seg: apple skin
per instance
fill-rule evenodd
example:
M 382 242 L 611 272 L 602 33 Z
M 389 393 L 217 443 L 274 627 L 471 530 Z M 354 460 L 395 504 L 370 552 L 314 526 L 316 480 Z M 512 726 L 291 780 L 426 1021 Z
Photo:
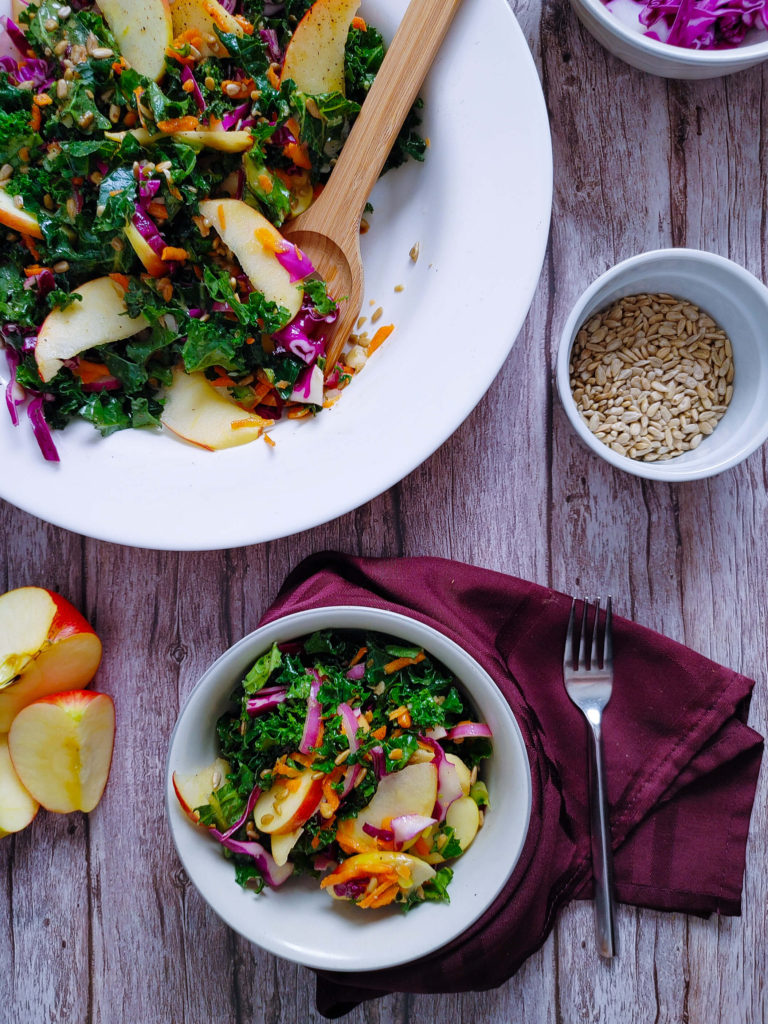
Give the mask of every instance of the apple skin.
M 203 57 L 226 55 L 227 51 L 214 31 L 215 26 L 225 33 L 243 37 L 243 29 L 231 14 L 216 0 L 174 0 L 171 10 L 174 37 L 189 31 L 195 31 L 200 34 L 202 41 L 200 51 Z M 212 44 L 208 38 L 213 37 L 214 41 Z
M 12 197 L 6 192 L 4 188 L 0 187 L 0 223 L 11 229 L 38 239 L 42 239 L 43 235 L 38 221 L 34 214 L 26 210 L 17 208 Z
M 27 705 L 40 698 L 59 691 L 86 687 L 94 677 L 101 659 L 102 645 L 94 630 L 72 604 L 60 595 L 40 588 L 25 587 L 0 595 L 0 734 L 8 731 L 15 716 Z
M 171 10 L 167 0 L 100 0 L 99 7 L 117 41 L 121 54 L 133 69 L 146 77 L 158 81 L 165 73 L 165 50 L 173 42 L 173 32 Z
M 180 367 L 173 371 L 172 383 L 167 392 L 161 421 L 164 426 L 179 437 L 199 447 L 212 451 L 238 446 L 256 440 L 272 422 L 243 409 L 221 388 L 214 388 L 201 373 L 186 374 Z
M 107 695 L 84 690 L 73 690 L 44 697 L 22 709 L 13 721 L 8 737 L 10 756 L 19 779 L 34 798 L 47 810 L 64 813 L 80 810 L 87 813 L 94 809 L 101 798 L 109 775 L 115 735 L 115 711 L 112 699 Z
M 229 763 L 218 757 L 212 764 L 190 775 L 181 774 L 175 771 L 172 776 L 172 782 L 175 793 L 180 805 L 190 820 L 196 824 L 200 821 L 195 808 L 208 804 L 210 795 L 221 785 L 231 770 Z
M 16 773 L 9 754 L 7 737 L 0 734 L 0 838 L 22 830 L 33 820 L 39 809 L 39 804 L 23 786 Z
M 317 810 L 323 798 L 322 785 L 324 780 L 312 778 L 314 773 L 308 768 L 294 780 L 299 785 L 292 791 L 287 791 L 285 782 L 275 784 L 259 797 L 254 808 L 253 816 L 255 824 L 260 831 L 272 835 L 286 835 L 300 828 Z
M 360 0 L 316 0 L 298 24 L 287 47 L 281 75 L 281 82 L 291 78 L 300 91 L 309 94 L 332 92 L 345 93 L 344 55 L 347 38 L 352 21 L 360 5 Z
M 289 272 L 277 261 L 276 253 L 284 244 L 283 238 L 274 226 L 257 211 L 240 199 L 204 200 L 199 205 L 200 212 L 212 225 L 225 243 L 232 251 L 256 290 L 262 292 L 267 299 L 289 310 L 291 320 L 299 312 L 303 299 L 303 288 L 291 282 Z
M 43 382 L 49 382 L 62 367 L 64 361 L 92 348 L 129 337 L 150 326 L 144 316 L 133 318 L 127 317 L 123 287 L 111 277 L 105 276 L 87 282 L 76 288 L 83 300 L 74 302 L 65 309 L 55 308 L 44 321 L 39 333 L 35 351 L 38 371 Z

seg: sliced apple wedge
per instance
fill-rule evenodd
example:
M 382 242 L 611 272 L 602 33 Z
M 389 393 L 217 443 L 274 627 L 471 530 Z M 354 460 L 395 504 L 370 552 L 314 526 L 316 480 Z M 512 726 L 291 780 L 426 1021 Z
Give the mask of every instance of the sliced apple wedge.
M 271 850 L 273 858 L 278 866 L 283 866 L 287 863 L 288 857 L 291 851 L 305 830 L 300 827 L 288 833 L 273 834 L 271 840 Z
M 43 237 L 39 223 L 35 215 L 30 212 L 16 206 L 13 198 L 4 188 L 0 187 L 0 223 L 16 231 L 39 239 Z
M 221 758 L 217 758 L 213 763 L 194 773 L 185 775 L 174 771 L 172 778 L 173 787 L 178 800 L 183 810 L 192 821 L 198 823 L 199 817 L 195 809 L 209 803 L 210 796 L 222 785 L 231 769 L 229 763 Z
M 292 79 L 300 91 L 309 94 L 332 92 L 345 93 L 345 78 L 344 65 L 346 41 L 352 21 L 360 5 L 360 0 L 316 0 L 298 24 L 286 50 L 280 81 Z
M 275 227 L 257 211 L 241 200 L 233 199 L 207 200 L 199 204 L 200 212 L 212 225 L 225 243 L 232 251 L 256 290 L 260 291 L 266 298 L 289 311 L 291 319 L 299 312 L 303 299 L 303 289 L 291 281 L 289 272 L 278 261 L 276 254 L 284 246 L 284 240 Z
M 59 691 L 88 686 L 95 674 L 101 659 L 102 645 L 93 629 L 76 609 L 60 595 L 41 588 L 27 587 L 14 590 L 0 596 L 0 734 L 8 731 L 15 716 L 23 707 L 44 696 Z
M 35 817 L 40 805 L 23 786 L 13 766 L 9 753 L 7 736 L 0 734 L 0 837 L 20 831 L 28 825 Z
M 267 426 L 273 422 L 243 409 L 219 388 L 214 388 L 201 373 L 186 374 L 182 369 L 175 369 L 171 386 L 167 393 L 165 405 L 161 418 L 163 425 L 183 439 L 210 451 L 239 446 L 259 438 Z
M 348 818 L 339 823 L 336 836 L 340 845 L 346 852 L 363 852 L 377 849 L 376 840 L 365 832 L 363 826 L 367 824 L 376 828 L 384 828 L 384 822 L 398 816 L 411 814 L 429 817 L 433 810 L 437 795 L 438 772 L 435 765 L 429 762 L 408 765 L 399 771 L 383 776 L 373 797 L 368 805 L 360 810 L 356 818 Z
M 154 277 L 163 277 L 169 273 L 169 265 L 161 259 L 144 238 L 132 222 L 128 220 L 124 230 L 125 236 L 149 274 Z
M 111 762 L 115 729 L 114 704 L 109 696 L 81 690 L 51 695 L 25 707 L 14 719 L 8 737 L 9 751 L 14 768 L 24 786 L 37 801 L 48 810 L 67 813 L 77 810 L 89 812 L 98 804 L 106 784 Z
M 99 0 L 99 7 L 116 40 L 122 56 L 140 74 L 157 81 L 163 76 L 165 69 L 165 51 L 173 39 L 171 10 L 167 0 Z
M 105 276 L 79 285 L 77 292 L 83 298 L 64 309 L 54 309 L 44 321 L 38 336 L 35 353 L 39 374 L 44 383 L 50 381 L 62 367 L 63 361 L 91 348 L 130 337 L 149 326 L 148 321 L 142 316 L 130 318 L 127 313 L 123 287 L 111 277 Z
M 468 848 L 474 839 L 480 827 L 480 816 L 478 806 L 470 796 L 465 795 L 453 802 L 448 809 L 446 815 L 446 825 L 454 829 L 454 834 L 461 847 L 462 852 Z
M 365 889 L 355 895 L 355 889 L 349 886 L 349 882 L 372 883 L 366 888 L 373 889 L 387 881 L 394 887 L 396 882 L 400 895 L 405 895 L 434 878 L 436 873 L 430 865 L 418 858 L 406 853 L 390 851 L 378 851 L 353 855 L 344 861 L 335 871 L 323 878 L 320 884 L 321 888 L 327 888 L 334 898 L 359 900 L 365 893 Z M 382 898 L 368 905 L 375 907 L 391 902 L 398 894 L 398 889 L 390 890 L 389 894 L 382 894 Z
M 225 131 L 205 130 L 175 131 L 171 138 L 197 149 L 208 148 L 229 153 L 243 152 L 251 148 L 254 141 L 249 131 Z
M 227 56 L 227 51 L 215 33 L 215 26 L 225 33 L 243 36 L 243 29 L 236 19 L 216 0 L 174 0 L 171 9 L 174 36 L 178 36 L 190 31 L 198 33 L 202 39 L 198 48 L 203 56 Z
M 254 822 L 259 830 L 271 835 L 288 835 L 301 827 L 317 810 L 323 797 L 322 780 L 313 778 L 314 773 L 310 770 L 305 770 L 295 779 L 276 782 L 272 787 L 260 796 L 255 805 L 253 815 Z M 297 783 L 293 789 L 288 788 L 291 783 Z

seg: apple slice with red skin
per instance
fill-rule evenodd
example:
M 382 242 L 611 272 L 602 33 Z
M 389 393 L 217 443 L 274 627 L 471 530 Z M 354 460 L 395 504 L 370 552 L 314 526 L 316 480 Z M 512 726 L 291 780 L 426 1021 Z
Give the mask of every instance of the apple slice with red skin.
M 266 427 L 271 426 L 273 421 L 264 419 L 256 414 L 245 410 L 234 401 L 224 389 L 213 387 L 201 372 L 188 374 L 178 367 L 173 373 L 172 383 L 166 394 L 165 404 L 161 418 L 162 424 L 176 435 L 193 444 L 210 451 L 233 447 L 247 443 L 260 437 Z
M 13 198 L 4 188 L 0 187 L 0 223 L 23 234 L 42 239 L 42 231 L 36 216 L 32 213 L 16 206 Z
M 196 825 L 199 821 L 199 815 L 195 809 L 210 803 L 210 796 L 222 785 L 231 769 L 229 763 L 221 758 L 217 758 L 213 763 L 192 774 L 185 774 L 174 771 L 172 781 L 175 793 L 180 804 L 185 813 Z
M 72 604 L 60 595 L 38 587 L 24 587 L 0 595 L 0 734 L 8 731 L 16 714 L 28 704 L 51 693 L 86 687 L 95 675 L 101 659 L 102 645 L 94 630 Z
M 125 290 L 119 282 L 107 275 L 84 283 L 76 289 L 82 301 L 76 301 L 65 308 L 54 308 L 42 324 L 35 348 L 35 357 L 41 379 L 45 382 L 50 381 L 62 367 L 64 361 L 92 348 L 129 337 L 150 326 L 142 314 L 135 318 L 128 317 L 125 302 Z
M 293 832 L 301 826 L 316 812 L 323 797 L 322 787 L 323 779 L 313 779 L 314 772 L 308 768 L 295 778 L 274 783 L 271 788 L 261 795 L 254 806 L 253 818 L 258 829 L 266 834 L 275 835 L 284 835 Z
M 287 47 L 281 75 L 281 82 L 291 78 L 300 91 L 312 95 L 330 92 L 345 94 L 345 47 L 351 23 L 360 5 L 360 0 L 316 0 L 298 24 Z
M 99 8 L 116 40 L 122 56 L 139 74 L 156 81 L 163 77 L 165 70 L 165 50 L 173 42 L 173 31 L 171 10 L 167 0 L 100 0 Z
M 46 809 L 62 813 L 93 810 L 101 798 L 109 775 L 115 734 L 114 704 L 109 696 L 84 690 L 75 690 L 48 696 L 25 707 L 14 719 L 8 737 L 10 756 L 19 779 L 32 796 Z
M 361 852 L 378 850 L 376 839 L 365 832 L 363 826 L 367 824 L 376 828 L 383 828 L 385 822 L 402 815 L 411 814 L 427 817 L 431 816 L 437 796 L 438 775 L 436 766 L 431 762 L 409 764 L 399 771 L 383 776 L 372 799 L 367 806 L 361 809 L 356 818 L 348 818 L 339 823 L 336 835 L 340 845 L 347 852 Z
M 0 837 L 20 831 L 28 825 L 35 817 L 40 805 L 23 786 L 13 766 L 9 753 L 7 736 L 0 735 Z

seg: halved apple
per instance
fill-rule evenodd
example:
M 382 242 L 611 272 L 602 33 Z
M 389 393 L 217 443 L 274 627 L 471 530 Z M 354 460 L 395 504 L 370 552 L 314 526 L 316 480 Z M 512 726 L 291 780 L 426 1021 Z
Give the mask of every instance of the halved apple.
M 209 803 L 211 794 L 222 785 L 231 769 L 229 763 L 221 758 L 217 758 L 213 763 L 192 774 L 181 774 L 175 771 L 172 776 L 172 781 L 175 793 L 182 808 L 189 818 L 196 823 L 200 820 L 195 809 Z
M 44 383 L 50 381 L 62 367 L 63 361 L 91 348 L 130 337 L 149 326 L 148 321 L 141 315 L 133 319 L 127 315 L 124 287 L 111 277 L 105 276 L 85 283 L 76 288 L 83 300 L 74 302 L 64 309 L 55 308 L 44 321 L 38 336 L 35 353 L 39 374 Z
M 225 243 L 232 251 L 256 290 L 260 291 L 267 299 L 288 310 L 291 319 L 299 312 L 303 299 L 303 289 L 297 284 L 291 283 L 290 274 L 277 259 L 276 254 L 283 247 L 284 241 L 277 229 L 263 216 L 243 201 L 235 199 L 205 200 L 199 204 L 200 213 L 210 222 Z
M 352 21 L 360 5 L 360 0 L 316 0 L 298 24 L 287 47 L 280 80 L 292 79 L 300 91 L 309 94 L 333 92 L 345 93 L 345 76 L 344 65 L 346 41 Z
M 337 838 L 340 845 L 346 852 L 363 852 L 377 849 L 376 840 L 364 831 L 363 826 L 367 824 L 376 828 L 384 828 L 384 822 L 401 815 L 411 814 L 429 817 L 433 810 L 437 795 L 438 774 L 436 766 L 431 763 L 409 764 L 401 770 L 383 776 L 373 797 L 368 805 L 360 810 L 356 818 L 345 819 L 338 825 Z
M 243 152 L 251 148 L 254 140 L 249 131 L 192 130 L 175 132 L 171 135 L 173 139 L 191 146 L 196 149 L 207 148 L 230 153 Z
M 28 825 L 35 817 L 40 805 L 23 786 L 13 766 L 9 753 L 7 736 L 0 734 L 0 837 L 20 831 Z
M 136 71 L 150 79 L 159 80 L 165 72 L 165 51 L 173 39 L 171 10 L 167 0 L 99 0 L 99 7 L 117 42 L 121 54 Z
M 25 706 L 42 697 L 55 692 L 88 686 L 95 674 L 101 659 L 102 645 L 94 630 L 83 617 L 66 599 L 55 593 L 36 587 L 23 587 L 0 596 L 0 734 L 8 731 L 15 716 Z
M 215 26 L 225 33 L 243 36 L 243 29 L 236 19 L 216 0 L 174 0 L 171 10 L 174 36 L 178 36 L 189 31 L 198 32 L 201 38 L 200 52 L 204 56 L 224 56 L 227 52 L 215 32 Z
M 259 438 L 267 426 L 273 422 L 243 409 L 219 388 L 214 388 L 201 373 L 188 374 L 178 367 L 174 372 L 171 386 L 166 395 L 165 405 L 161 418 L 163 425 L 183 439 L 208 450 L 217 450 L 241 445 Z
M 89 812 L 98 804 L 106 784 L 111 762 L 115 730 L 114 704 L 109 696 L 82 690 L 75 690 L 46 697 L 27 706 L 14 719 L 7 739 L 13 766 L 23 785 L 38 802 L 48 810 L 65 813 L 77 810 Z
M 253 815 L 254 822 L 259 830 L 270 835 L 288 835 L 302 826 L 317 810 L 323 798 L 322 786 L 323 780 L 314 778 L 314 771 L 307 769 L 294 779 L 281 780 L 273 784 L 270 789 L 261 795 L 255 805 Z
M 43 237 L 39 222 L 34 214 L 16 206 L 13 198 L 4 188 L 0 187 L 0 223 L 16 231 L 39 239 Z

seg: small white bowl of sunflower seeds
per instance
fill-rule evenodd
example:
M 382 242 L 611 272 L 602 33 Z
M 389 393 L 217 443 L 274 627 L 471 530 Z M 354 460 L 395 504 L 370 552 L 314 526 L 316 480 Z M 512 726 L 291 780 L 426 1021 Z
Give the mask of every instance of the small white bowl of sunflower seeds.
M 557 365 L 557 386 L 568 419 L 586 445 L 614 466 L 641 477 L 674 482 L 706 478 L 738 464 L 768 439 L 768 287 L 736 263 L 712 253 L 686 249 L 664 249 L 638 255 L 609 269 L 586 290 L 572 311 L 562 332 Z

